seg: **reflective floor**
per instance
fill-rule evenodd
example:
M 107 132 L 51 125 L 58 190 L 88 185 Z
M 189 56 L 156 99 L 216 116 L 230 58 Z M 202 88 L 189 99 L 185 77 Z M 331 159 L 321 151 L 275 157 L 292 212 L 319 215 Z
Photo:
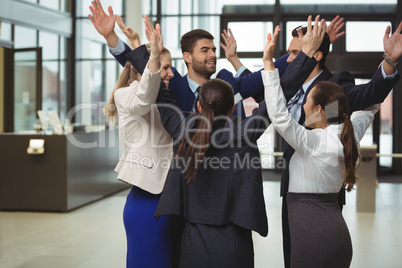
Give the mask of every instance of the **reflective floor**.
M 125 267 L 125 256 L 126 252 L 125 235 L 122 220 L 122 212 L 128 190 L 68 213 L 0 212 L 0 268 L 114 268 Z M 380 183 L 376 193 L 376 213 L 356 213 L 356 192 L 347 193 L 347 203 L 343 214 L 347 222 L 352 238 L 354 253 L 351 267 L 372 268 L 402 267 L 402 183 Z M 256 267 L 283 267 L 280 216 L 281 199 L 279 195 L 279 181 L 265 181 L 264 185 L 269 224 L 269 232 L 268 237 L 264 238 L 254 233 L 255 255 Z

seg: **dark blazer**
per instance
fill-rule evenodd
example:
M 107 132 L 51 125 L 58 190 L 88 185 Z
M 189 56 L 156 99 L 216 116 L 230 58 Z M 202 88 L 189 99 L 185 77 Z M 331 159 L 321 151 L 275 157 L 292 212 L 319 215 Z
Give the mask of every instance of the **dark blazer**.
M 323 71 L 315 80 L 304 95 L 303 106 L 307 100 L 307 96 L 316 83 L 320 81 L 331 81 L 343 87 L 349 96 L 351 112 L 365 109 L 371 105 L 383 102 L 400 78 L 399 73 L 394 79 L 384 79 L 379 67 L 369 82 L 361 85 L 355 85 L 355 81 L 353 75 L 347 71 L 343 71 L 333 76 L 330 71 L 325 67 Z M 317 64 L 316 58 L 310 58 L 301 51 L 298 56 L 290 63 L 286 71 L 281 78 L 281 85 L 286 96 L 294 96 L 298 90 L 303 84 Z M 286 161 L 286 168 L 282 171 L 281 190 L 281 196 L 287 193 L 289 182 L 289 174 L 288 165 L 295 150 L 285 143 L 284 153 L 284 157 Z M 299 122 L 300 124 L 304 124 L 305 118 L 305 114 L 303 108 Z
M 234 78 L 232 73 L 224 69 L 218 73 L 217 77 L 228 82 L 232 85 L 235 94 L 240 93 L 243 99 L 264 93 L 264 89 L 260 71 L 252 73 L 248 70 L 240 77 Z M 171 90 L 179 108 L 183 111 L 187 112 L 191 112 L 195 101 L 195 96 L 188 83 L 187 75 L 181 76 L 175 68 L 171 68 L 174 74 L 174 77 L 170 79 L 169 88 Z M 280 73 L 284 73 L 288 64 L 286 61 L 288 54 L 275 61 L 276 66 L 280 71 Z M 131 49 L 125 44 L 125 49 L 123 53 L 114 56 L 123 67 L 126 62 L 126 55 L 130 53 Z M 149 55 L 144 46 L 140 46 L 145 48 L 139 50 L 135 49 L 133 53 L 141 53 L 143 54 L 135 57 L 144 60 L 150 57 Z M 243 103 L 239 103 L 235 109 L 233 114 L 245 118 L 244 111 L 242 107 Z
M 258 104 L 264 100 L 264 86 L 262 81 L 261 72 L 259 71 L 253 73 L 247 69 L 243 71 L 240 77 L 235 78 L 232 73 L 225 69 L 223 69 L 217 74 L 217 78 L 219 78 L 230 83 L 233 88 L 235 92 L 240 90 L 238 86 L 247 86 L 249 83 L 253 88 L 248 88 L 248 91 L 254 99 Z M 284 74 L 289 64 L 287 61 L 289 54 L 285 54 L 276 60 L 274 63 L 275 68 L 277 68 L 281 77 Z M 284 96 L 288 101 L 294 94 L 290 96 Z M 248 81 L 252 80 L 253 82 L 252 84 Z M 243 98 L 247 98 L 242 94 Z
M 261 166 L 259 151 L 256 145 L 256 141 L 268 127 L 269 123 L 265 102 L 261 102 L 260 107 L 253 110 L 253 115 L 242 120 L 238 116 L 233 116 L 219 127 L 212 136 L 214 141 L 206 152 L 203 164 L 198 168 L 196 177 L 188 183 L 185 174 L 185 162 L 177 158 L 173 160 L 155 215 L 156 217 L 166 214 L 183 216 L 188 222 L 212 225 L 223 225 L 232 223 L 247 229 L 254 230 L 263 236 L 267 236 L 268 226 L 263 193 Z M 193 128 L 193 114 L 186 118 L 180 113 L 166 105 L 176 106 L 175 99 L 170 91 L 166 89 L 161 89 L 157 101 L 158 108 L 161 115 L 162 123 L 167 131 L 176 141 L 180 141 L 185 132 Z M 217 162 L 223 165 L 217 168 Z M 220 145 L 215 147 L 214 144 Z

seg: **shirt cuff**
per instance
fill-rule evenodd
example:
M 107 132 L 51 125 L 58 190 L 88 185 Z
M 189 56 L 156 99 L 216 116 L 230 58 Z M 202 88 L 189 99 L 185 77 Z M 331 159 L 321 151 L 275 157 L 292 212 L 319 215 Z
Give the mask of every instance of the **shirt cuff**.
M 398 72 L 397 68 L 395 68 L 395 72 L 393 74 L 389 75 L 386 74 L 384 70 L 383 65 L 381 65 L 381 71 L 384 79 L 393 79 L 397 76 Z
M 243 98 L 240 93 L 238 93 L 234 95 L 234 103 L 235 105 L 241 101 L 243 100 Z
M 240 77 L 240 75 L 244 72 L 242 71 L 246 70 L 246 68 L 243 64 L 243 66 L 241 66 L 238 70 L 235 75 L 236 79 L 238 77 Z
M 118 39 L 118 43 L 117 47 L 113 48 L 109 46 L 108 47 L 110 51 L 113 55 L 118 55 L 122 53 L 123 51 L 124 53 L 125 48 L 124 43 L 119 37 Z

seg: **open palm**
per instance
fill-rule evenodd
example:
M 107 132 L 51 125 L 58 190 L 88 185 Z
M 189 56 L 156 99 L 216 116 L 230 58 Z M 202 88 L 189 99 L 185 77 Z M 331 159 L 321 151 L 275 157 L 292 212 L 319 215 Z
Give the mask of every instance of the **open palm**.
M 92 15 L 88 15 L 95 28 L 98 32 L 100 34 L 105 37 L 109 36 L 114 30 L 115 24 L 114 16 L 113 14 L 113 10 L 111 6 L 110 5 L 108 9 L 109 13 L 109 16 L 105 13 L 99 0 L 96 0 L 96 4 L 93 0 L 92 2 L 92 6 L 89 7 L 91 11 Z
M 387 27 L 383 40 L 384 45 L 384 49 L 387 55 L 391 61 L 395 62 L 399 61 L 398 60 L 402 55 L 402 33 L 401 35 L 402 27 L 402 22 L 401 22 L 398 27 L 396 31 L 390 36 L 390 26 Z

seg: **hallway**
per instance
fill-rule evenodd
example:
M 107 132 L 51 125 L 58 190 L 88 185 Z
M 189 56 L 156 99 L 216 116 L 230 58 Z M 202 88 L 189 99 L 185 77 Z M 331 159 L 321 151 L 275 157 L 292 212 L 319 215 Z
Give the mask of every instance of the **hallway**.
M 128 189 L 110 197 L 67 213 L 4 212 L 0 212 L 0 268 L 125 268 L 125 234 L 122 219 L 122 213 Z M 347 194 L 347 203 L 343 213 L 348 225 L 352 238 L 354 253 L 351 267 L 358 268 L 394 268 L 401 267 L 402 259 L 402 193 L 402 183 L 380 183 L 376 198 L 376 213 L 356 213 L 356 192 Z M 269 227 L 268 237 L 264 238 L 254 233 L 255 257 L 256 268 L 271 267 L 269 268 L 283 267 L 280 217 L 281 199 L 279 195 L 279 181 L 264 181 Z

